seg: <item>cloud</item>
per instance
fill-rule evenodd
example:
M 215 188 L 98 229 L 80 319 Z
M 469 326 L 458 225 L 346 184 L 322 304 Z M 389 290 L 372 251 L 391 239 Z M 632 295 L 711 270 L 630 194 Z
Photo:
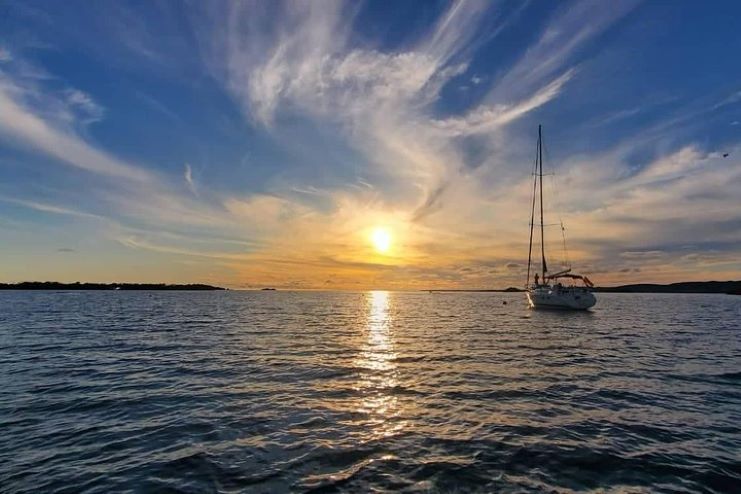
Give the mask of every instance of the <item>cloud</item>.
M 74 216 L 82 218 L 101 219 L 103 218 L 98 215 L 76 210 L 61 206 L 45 203 L 35 201 L 3 196 L 0 196 L 0 201 L 7 202 L 20 205 L 32 209 L 43 212 L 63 215 Z
M 702 165 L 705 160 L 709 155 L 701 153 L 698 149 L 692 146 L 687 146 L 674 153 L 665 157 L 660 158 L 642 169 L 630 182 L 630 186 L 634 187 L 638 185 L 649 183 L 655 181 L 668 180 L 685 176 Z
M 13 60 L 13 57 L 10 51 L 6 48 L 2 46 L 0 46 L 0 63 L 2 63 L 9 62 Z
M 318 12 L 306 4 L 288 4 L 278 27 L 260 8 L 233 9 L 221 52 L 227 52 L 224 83 L 250 117 L 270 129 L 278 128 L 276 117 L 295 115 L 307 116 L 320 124 L 328 122 L 340 126 L 343 139 L 377 169 L 379 178 L 395 183 L 400 196 L 415 210 L 410 216 L 417 222 L 435 211 L 448 185 L 464 167 L 463 150 L 455 138 L 465 134 L 486 133 L 493 125 L 504 126 L 554 98 L 575 72 L 566 71 L 516 104 L 491 104 L 472 109 L 466 117 L 451 117 L 445 120 L 430 118 L 431 109 L 439 100 L 442 87 L 466 70 L 472 47 L 482 39 L 478 31 L 485 13 L 494 11 L 488 2 L 456 2 L 442 15 L 432 29 L 399 50 L 389 52 L 352 46 L 347 30 L 349 13 L 341 5 L 333 3 Z M 501 26 L 508 20 L 498 19 Z
M 447 62 L 452 58 L 458 56 L 469 45 L 475 40 L 478 33 L 478 26 L 482 16 L 489 6 L 488 2 L 481 0 L 467 1 L 461 0 L 451 4 L 450 8 L 439 18 L 430 35 L 425 38 L 418 46 L 418 50 L 429 54 L 441 65 Z
M 184 168 L 184 179 L 189 189 L 194 195 L 198 195 L 195 183 L 193 179 L 191 166 L 187 163 L 185 163 Z
M 574 57 L 590 41 L 601 34 L 614 23 L 626 15 L 638 4 L 640 0 L 630 0 L 614 3 L 606 7 L 596 4 L 590 0 L 582 0 L 572 3 L 562 9 L 557 9 L 555 14 L 534 45 L 530 46 L 519 60 L 506 71 L 489 93 L 487 99 L 509 99 L 530 91 L 535 87 L 542 86 L 543 81 L 551 79 L 558 73 L 563 72 L 565 66 L 572 66 Z
M 667 254 L 663 251 L 657 250 L 652 250 L 650 251 L 631 251 L 621 252 L 620 256 L 627 259 L 653 259 L 662 258 Z
M 210 47 L 212 52 L 207 56 L 215 60 L 216 71 L 225 76 L 227 86 L 235 95 L 247 113 L 266 125 L 271 123 L 275 111 L 280 101 L 313 81 L 324 61 L 342 47 L 350 25 L 351 12 L 339 2 L 332 1 L 318 5 L 312 2 L 283 3 L 277 8 L 281 11 L 279 17 L 265 5 L 233 3 L 226 12 L 218 12 L 204 44 Z M 221 35 L 222 25 L 227 28 Z M 276 25 L 276 19 L 280 19 L 280 24 Z
M 736 103 L 741 102 L 741 90 L 735 92 L 721 101 L 714 105 L 713 110 L 716 110 L 723 107 L 735 104 Z
M 179 246 L 163 245 L 157 244 L 145 239 L 131 235 L 119 237 L 116 240 L 125 246 L 136 249 L 143 249 L 161 253 L 197 257 L 201 257 L 220 260 L 243 261 L 248 261 L 249 257 L 244 254 L 228 252 L 222 252 L 200 251 L 186 248 Z
M 547 103 L 557 96 L 563 87 L 574 75 L 574 69 L 567 71 L 526 99 L 516 104 L 500 104 L 492 106 L 481 106 L 463 117 L 455 117 L 435 122 L 435 125 L 441 129 L 447 134 L 454 137 L 492 132 L 497 127 L 505 125 L 521 117 L 525 114 Z
M 21 89 L 0 74 L 0 137 L 4 137 L 9 144 L 21 144 L 35 149 L 66 164 L 95 173 L 140 182 L 152 181 L 152 175 L 143 169 L 128 164 L 89 144 L 80 136 L 51 124 L 20 101 L 18 96 L 24 94 Z M 78 105 L 92 105 L 82 93 L 72 92 L 66 97 Z
M 219 51 L 228 54 L 221 73 L 225 75 L 225 85 L 237 99 L 250 117 L 268 128 L 276 129 L 276 116 L 296 114 L 339 125 L 351 147 L 362 154 L 380 170 L 380 176 L 406 177 L 410 194 L 429 193 L 440 187 L 443 178 L 460 166 L 455 149 L 439 139 L 439 132 L 425 114 L 428 107 L 438 99 L 440 90 L 449 80 L 466 70 L 465 60 L 459 61 L 461 54 L 471 44 L 473 33 L 486 4 L 482 2 L 459 2 L 452 5 L 430 32 L 411 46 L 394 53 L 349 46 L 348 26 L 353 13 L 339 3 L 330 3 L 317 10 L 311 3 L 292 3 L 283 5 L 284 14 L 279 25 L 260 8 L 236 7 L 230 12 L 229 28 Z
M 86 124 L 96 122 L 102 119 L 104 112 L 103 108 L 94 101 L 91 96 L 77 89 L 71 88 L 67 88 L 63 93 L 67 103 L 71 107 L 79 110 L 82 115 L 80 119 Z

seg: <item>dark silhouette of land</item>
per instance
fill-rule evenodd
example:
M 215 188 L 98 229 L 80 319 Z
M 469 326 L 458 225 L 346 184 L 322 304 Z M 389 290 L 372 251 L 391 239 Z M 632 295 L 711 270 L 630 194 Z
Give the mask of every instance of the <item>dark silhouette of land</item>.
M 669 284 L 634 284 L 609 287 L 597 287 L 593 288 L 593 292 L 610 293 L 720 293 L 741 295 L 741 281 L 709 281 L 705 282 L 681 282 Z M 505 289 L 440 289 L 424 290 L 431 292 L 523 292 L 523 289 L 512 287 Z
M 82 283 L 78 282 L 72 283 L 48 282 L 22 282 L 13 284 L 5 283 L 0 283 L 0 290 L 154 290 L 177 291 L 199 291 L 224 290 L 224 288 L 201 284 L 156 284 L 134 283 Z
M 64 283 L 48 282 L 39 282 L 0 283 L 0 290 L 148 290 L 171 291 L 203 291 L 228 290 L 224 288 L 203 284 L 158 284 L 136 283 Z M 720 293 L 741 295 L 741 281 L 708 281 L 706 282 L 681 282 L 669 284 L 636 284 L 607 287 L 595 287 L 592 291 L 604 293 Z M 505 289 L 436 289 L 422 290 L 430 292 L 521 292 L 525 290 L 514 287 L 510 287 Z M 276 290 L 273 288 L 264 288 L 261 290 Z
M 708 281 L 706 282 L 681 282 L 669 284 L 639 284 L 625 285 L 613 287 L 595 287 L 594 292 L 637 293 L 716 293 L 741 294 L 741 281 Z

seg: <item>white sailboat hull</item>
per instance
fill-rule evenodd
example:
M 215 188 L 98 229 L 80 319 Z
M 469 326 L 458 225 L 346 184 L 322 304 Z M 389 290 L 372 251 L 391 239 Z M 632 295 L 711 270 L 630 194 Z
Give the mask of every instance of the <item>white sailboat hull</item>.
M 593 293 L 586 289 L 578 287 L 562 287 L 540 286 L 541 287 L 530 288 L 527 292 L 527 297 L 530 308 L 537 309 L 570 310 L 584 310 L 588 309 L 596 304 L 596 299 Z

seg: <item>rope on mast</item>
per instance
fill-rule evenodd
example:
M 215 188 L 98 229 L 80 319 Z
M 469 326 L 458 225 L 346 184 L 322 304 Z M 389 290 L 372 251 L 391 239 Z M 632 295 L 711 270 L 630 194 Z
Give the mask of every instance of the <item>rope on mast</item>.
M 565 229 L 561 212 L 561 201 L 555 168 L 551 166 L 551 172 L 543 174 L 551 177 L 550 182 L 550 186 L 552 191 L 553 205 L 550 210 L 555 210 L 559 223 L 553 224 L 551 225 L 560 225 L 562 235 L 563 251 L 562 266 L 563 264 L 564 269 L 571 268 L 570 260 L 565 233 Z M 546 159 L 550 163 L 552 163 L 548 147 L 544 142 L 543 147 L 543 152 Z M 547 224 L 546 226 L 551 226 Z
M 538 155 L 538 148 L 536 148 L 536 156 L 532 174 L 534 177 L 531 213 L 531 217 L 529 223 L 530 227 L 529 248 L 528 254 L 527 275 L 525 289 L 529 286 L 530 273 L 532 260 L 532 245 L 533 241 L 534 219 L 536 198 Z M 538 140 L 538 146 L 541 144 Z
M 565 267 L 570 268 L 571 268 L 567 245 L 566 240 L 565 232 L 565 228 L 563 224 L 563 223 L 562 219 L 560 223 L 563 241 L 564 254 L 565 258 L 565 264 L 564 262 Z
M 542 142 L 542 127 L 539 123 L 538 132 L 538 157 L 540 166 L 539 171 L 540 201 L 540 215 L 541 237 L 542 272 L 542 279 L 546 279 L 547 266 L 545 256 L 545 247 L 544 226 L 543 203 L 543 179 L 542 181 L 543 173 L 543 166 L 542 153 L 543 149 Z

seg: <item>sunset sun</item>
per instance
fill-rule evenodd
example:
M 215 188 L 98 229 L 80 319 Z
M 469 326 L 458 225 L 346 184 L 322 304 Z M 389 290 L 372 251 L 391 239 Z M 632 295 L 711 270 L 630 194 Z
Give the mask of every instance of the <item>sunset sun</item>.
M 388 252 L 391 246 L 392 241 L 392 237 L 388 229 L 381 227 L 377 227 L 372 231 L 371 236 L 371 241 L 376 251 L 382 254 L 384 254 Z

